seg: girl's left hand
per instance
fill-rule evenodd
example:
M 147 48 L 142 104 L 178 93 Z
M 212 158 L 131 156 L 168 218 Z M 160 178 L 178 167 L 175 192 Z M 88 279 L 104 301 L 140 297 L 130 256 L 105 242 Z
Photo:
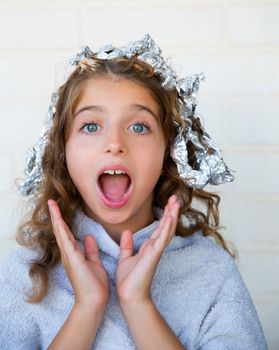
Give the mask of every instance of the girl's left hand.
M 138 253 L 133 256 L 133 239 L 131 231 L 127 230 L 123 231 L 120 243 L 120 255 L 116 272 L 116 290 L 120 303 L 139 303 L 150 300 L 151 283 L 161 256 L 164 250 L 172 238 L 174 236 L 177 224 L 179 209 L 179 204 L 176 196 L 171 196 L 166 207 L 165 206 L 164 214 L 160 221 L 157 229 L 152 234 L 148 240 L 146 240 L 140 248 Z

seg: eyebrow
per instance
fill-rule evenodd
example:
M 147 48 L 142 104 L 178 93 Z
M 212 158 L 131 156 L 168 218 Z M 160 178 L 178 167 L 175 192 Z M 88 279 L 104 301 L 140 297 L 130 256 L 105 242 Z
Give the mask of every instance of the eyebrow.
M 159 116 L 158 116 L 148 107 L 144 105 L 140 104 L 131 104 L 133 105 L 129 106 L 128 110 L 132 112 L 135 111 L 145 111 L 152 115 L 158 122 L 159 120 Z M 106 111 L 106 108 L 104 106 L 94 105 L 88 105 L 90 106 L 85 106 L 80 109 L 74 114 L 74 118 L 79 114 L 84 111 L 88 111 L 86 110 L 93 111 L 102 112 Z

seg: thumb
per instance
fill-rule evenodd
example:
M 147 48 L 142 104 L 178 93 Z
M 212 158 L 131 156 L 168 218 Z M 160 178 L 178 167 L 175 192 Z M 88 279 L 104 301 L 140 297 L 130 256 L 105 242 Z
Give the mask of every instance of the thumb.
M 85 257 L 90 261 L 98 263 L 100 263 L 98 246 L 97 245 L 95 238 L 89 235 L 85 237 L 84 242 Z
M 127 230 L 124 230 L 122 233 L 120 243 L 120 251 L 119 262 L 133 255 L 133 239 L 131 231 Z

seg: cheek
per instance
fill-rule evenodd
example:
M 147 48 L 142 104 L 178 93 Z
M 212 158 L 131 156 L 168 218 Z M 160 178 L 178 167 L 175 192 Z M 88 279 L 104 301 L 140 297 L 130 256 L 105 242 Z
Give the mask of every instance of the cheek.
M 157 182 L 157 181 L 161 174 L 163 165 L 165 149 L 163 144 L 159 144 L 159 148 L 157 144 L 156 147 L 145 147 L 144 150 L 144 154 L 140 157 L 141 161 L 141 163 L 139 164 L 141 168 L 141 172 L 145 178 L 151 182 Z
M 79 149 L 74 143 L 70 142 L 69 141 L 66 145 L 65 151 L 66 157 L 66 162 L 69 174 L 74 182 L 75 184 L 79 178 L 83 177 L 83 173 L 85 172 L 86 159 L 86 154 Z

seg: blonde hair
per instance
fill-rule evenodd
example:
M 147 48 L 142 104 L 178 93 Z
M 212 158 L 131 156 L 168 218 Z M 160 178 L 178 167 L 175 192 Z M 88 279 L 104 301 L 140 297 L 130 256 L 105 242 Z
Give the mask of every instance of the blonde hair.
M 52 128 L 49 137 L 49 143 L 45 150 L 42 161 L 42 172 L 43 176 L 41 185 L 39 189 L 39 195 L 34 208 L 30 213 L 29 217 L 22 222 L 17 231 L 17 242 L 21 245 L 29 247 L 38 251 L 38 258 L 31 262 L 29 273 L 32 282 L 33 292 L 28 301 L 35 303 L 41 301 L 47 293 L 48 288 L 49 272 L 60 262 L 60 254 L 53 231 L 47 204 L 49 198 L 56 200 L 61 210 L 63 218 L 75 236 L 73 218 L 77 209 L 84 209 L 82 198 L 72 181 L 67 169 L 65 154 L 65 145 L 69 135 L 71 125 L 76 107 L 82 95 L 85 82 L 98 76 L 109 76 L 119 79 L 129 79 L 145 87 L 159 104 L 161 110 L 160 117 L 162 128 L 166 142 L 166 148 L 162 173 L 154 189 L 154 206 L 164 208 L 170 195 L 177 194 L 181 203 L 180 214 L 181 219 L 178 223 L 176 235 L 187 237 L 200 230 L 204 236 L 210 236 L 231 255 L 235 255 L 218 231 L 219 227 L 219 213 L 218 206 L 221 198 L 216 194 L 187 187 L 182 181 L 178 174 L 176 166 L 170 155 L 170 149 L 175 136 L 174 120 L 181 125 L 179 113 L 179 99 L 176 91 L 167 91 L 162 88 L 160 77 L 155 74 L 152 67 L 134 57 L 132 59 L 120 58 L 109 60 L 100 60 L 96 58 L 93 65 L 82 62 L 58 90 L 58 99 Z M 195 156 L 191 145 L 188 147 L 190 166 L 195 167 Z M 199 118 L 192 118 L 193 127 L 197 132 L 202 133 Z M 195 202 L 204 206 L 203 210 L 194 206 Z

